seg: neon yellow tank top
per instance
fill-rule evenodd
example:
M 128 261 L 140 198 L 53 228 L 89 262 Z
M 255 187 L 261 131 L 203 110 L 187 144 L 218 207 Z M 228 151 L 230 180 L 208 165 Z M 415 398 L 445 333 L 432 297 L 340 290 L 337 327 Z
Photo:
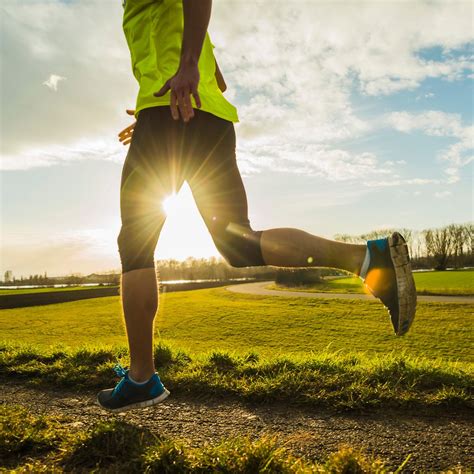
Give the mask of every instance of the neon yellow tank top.
M 124 13 L 123 20 L 123 28 L 130 51 L 133 73 L 139 84 L 139 89 L 136 106 L 136 116 L 140 110 L 150 107 L 170 104 L 170 91 L 161 97 L 154 97 L 153 93 L 159 91 L 166 81 L 175 74 L 179 66 L 184 22 L 182 6 L 182 0 L 123 0 Z M 227 100 L 219 89 L 215 75 L 216 68 L 212 45 L 208 32 L 206 34 L 198 64 L 200 76 L 198 91 L 201 101 L 200 109 L 232 122 L 239 122 L 236 108 Z M 195 99 L 191 96 L 192 106 L 196 108 Z

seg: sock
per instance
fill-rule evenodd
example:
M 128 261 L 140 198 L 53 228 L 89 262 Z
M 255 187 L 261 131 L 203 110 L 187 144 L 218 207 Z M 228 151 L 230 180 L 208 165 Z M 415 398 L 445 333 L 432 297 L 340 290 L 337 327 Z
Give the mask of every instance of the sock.
M 138 382 L 133 379 L 132 378 L 129 373 L 128 377 L 131 382 L 136 385 L 143 385 L 147 383 L 150 379 L 147 380 L 143 382 Z
M 370 260 L 370 256 L 369 247 L 367 246 L 365 257 L 363 262 L 359 273 L 359 277 L 363 280 L 365 280 L 368 271 Z

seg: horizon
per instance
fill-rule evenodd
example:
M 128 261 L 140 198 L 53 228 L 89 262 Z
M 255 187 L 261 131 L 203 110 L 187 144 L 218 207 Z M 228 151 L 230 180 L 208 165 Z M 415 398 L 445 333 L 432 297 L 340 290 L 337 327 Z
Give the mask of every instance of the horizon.
M 474 222 L 456 223 L 453 222 L 442 228 L 435 228 L 419 230 L 415 229 L 403 229 L 411 233 L 407 240 L 408 246 L 415 251 L 411 254 L 411 259 L 424 258 L 427 256 L 426 251 L 427 251 L 424 233 L 429 230 L 441 230 L 452 225 L 457 226 L 472 226 Z M 121 267 L 93 271 L 86 274 L 79 272 L 74 272 L 50 276 L 46 268 L 42 273 L 32 274 L 27 276 L 23 275 L 18 276 L 10 269 L 8 270 L 16 282 L 18 278 L 24 279 L 46 275 L 48 279 L 75 277 L 87 278 L 93 275 L 103 276 L 113 274 L 121 274 Z M 210 263 L 214 258 L 220 263 L 225 263 L 230 266 L 222 256 L 217 251 L 217 255 L 203 256 L 196 256 L 190 255 L 180 258 L 170 257 L 154 259 L 157 271 L 161 262 L 175 261 L 179 263 L 184 263 L 189 260 L 203 260 Z M 358 239 L 374 233 L 388 233 L 395 229 L 374 229 L 359 235 L 344 234 L 346 236 Z M 459 267 L 448 267 L 445 270 L 464 269 L 473 268 L 469 266 Z M 432 271 L 435 269 L 419 268 L 412 271 Z M 329 268 L 331 267 L 307 267 L 307 269 Z M 337 234 L 332 237 L 336 240 L 343 236 Z M 0 274 L 0 283 L 7 283 L 5 279 L 2 280 L 2 274 Z M 367 238 L 380 238 L 371 236 Z
M 408 228 L 416 231 L 472 221 L 473 143 L 474 137 L 472 97 L 473 61 L 472 3 L 396 3 L 348 5 L 292 2 L 270 10 L 266 2 L 215 2 L 209 29 L 216 57 L 228 86 L 225 97 L 236 106 L 240 120 L 236 125 L 238 163 L 246 186 L 251 228 L 295 227 L 329 239 L 340 233 L 356 235 L 383 228 Z M 132 75 L 128 50 L 121 28 L 121 2 L 9 1 L 2 5 L 2 86 L 1 247 L 0 275 L 11 269 L 14 275 L 95 273 L 121 268 L 116 242 L 120 227 L 119 188 L 121 169 L 127 150 L 117 140 L 118 132 L 131 123 L 124 109 L 133 108 L 138 87 Z M 186 182 L 177 197 L 168 201 L 168 216 L 155 253 L 155 260 L 220 257 L 195 205 Z M 420 30 L 419 18 L 427 25 L 443 25 Z M 225 21 L 232 8 L 232 22 Z

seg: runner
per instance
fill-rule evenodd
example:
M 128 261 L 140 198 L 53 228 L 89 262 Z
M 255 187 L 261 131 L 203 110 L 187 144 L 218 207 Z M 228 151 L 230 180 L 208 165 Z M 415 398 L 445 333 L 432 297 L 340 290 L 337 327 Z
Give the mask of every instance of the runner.
M 154 259 L 154 253 L 166 216 L 161 204 L 166 197 L 179 191 L 184 181 L 188 182 L 199 210 L 217 248 L 230 265 L 237 267 L 270 265 L 280 267 L 330 267 L 347 270 L 363 279 L 368 288 L 388 309 L 395 334 L 404 335 L 410 327 L 416 311 L 416 294 L 406 242 L 397 231 L 387 238 L 368 241 L 366 245 L 354 245 L 325 239 L 298 229 L 284 228 L 253 230 L 249 221 L 246 194 L 236 160 L 236 142 L 234 123 L 239 121 L 236 109 L 223 95 L 226 85 L 213 52 L 214 47 L 207 32 L 211 11 L 212 0 L 124 0 L 123 28 L 131 54 L 133 72 L 139 84 L 136 108 L 126 112 L 137 116 L 137 121 L 122 131 L 118 136 L 124 145 L 130 145 L 121 176 L 120 203 L 122 224 L 117 242 L 122 265 L 121 296 L 130 353 L 130 369 L 126 370 L 118 364 L 115 369 L 121 380 L 115 387 L 98 392 L 98 403 L 107 410 L 118 411 L 149 406 L 164 400 L 169 394 L 155 371 L 153 356 L 153 325 L 158 306 L 158 293 Z

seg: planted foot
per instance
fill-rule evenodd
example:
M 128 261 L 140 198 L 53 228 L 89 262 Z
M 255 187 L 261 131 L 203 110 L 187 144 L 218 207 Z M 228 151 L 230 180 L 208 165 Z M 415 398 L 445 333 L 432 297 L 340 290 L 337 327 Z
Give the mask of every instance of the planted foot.
M 141 383 L 136 383 L 129 378 L 128 371 L 123 368 L 119 363 L 113 368 L 118 376 L 123 377 L 114 388 L 102 390 L 97 394 L 97 403 L 104 409 L 114 412 L 119 412 L 129 410 L 135 408 L 145 408 L 161 402 L 167 398 L 170 393 L 163 385 L 157 373 L 154 374 L 148 381 Z

